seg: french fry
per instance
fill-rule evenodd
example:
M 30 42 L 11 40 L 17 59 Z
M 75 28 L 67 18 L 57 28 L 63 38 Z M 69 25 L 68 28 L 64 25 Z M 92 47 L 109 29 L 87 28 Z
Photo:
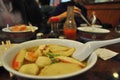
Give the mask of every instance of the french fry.
M 56 54 L 64 56 L 70 56 L 74 53 L 75 49 L 76 48 L 69 48 L 68 50 L 64 51 L 65 50 L 61 51 L 63 50 L 59 51 L 54 51 L 53 54 Z
M 69 47 L 63 46 L 53 44 L 49 44 L 51 45 L 48 45 L 50 49 L 50 51 L 54 52 L 61 51 L 65 51 L 71 49 Z
M 35 32 L 35 30 L 32 24 L 30 23 L 29 22 L 30 30 L 33 32 Z

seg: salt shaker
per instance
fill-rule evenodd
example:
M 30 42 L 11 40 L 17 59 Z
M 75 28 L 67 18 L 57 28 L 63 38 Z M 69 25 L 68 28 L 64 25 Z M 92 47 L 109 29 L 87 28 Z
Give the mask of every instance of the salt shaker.
M 36 39 L 42 39 L 43 37 L 43 33 L 40 32 L 36 34 Z
M 119 24 L 115 27 L 115 31 L 118 33 L 120 33 L 120 24 Z
M 51 26 L 51 30 L 49 34 L 48 33 L 47 38 L 58 38 L 60 33 L 59 34 L 58 26 L 59 18 L 53 17 L 50 18 Z

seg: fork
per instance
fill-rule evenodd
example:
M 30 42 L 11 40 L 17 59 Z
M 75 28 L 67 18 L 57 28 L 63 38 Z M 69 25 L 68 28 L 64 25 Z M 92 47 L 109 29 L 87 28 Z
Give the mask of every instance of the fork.
M 79 14 L 79 15 L 90 27 L 91 25 L 88 20 L 84 17 L 82 13 Z

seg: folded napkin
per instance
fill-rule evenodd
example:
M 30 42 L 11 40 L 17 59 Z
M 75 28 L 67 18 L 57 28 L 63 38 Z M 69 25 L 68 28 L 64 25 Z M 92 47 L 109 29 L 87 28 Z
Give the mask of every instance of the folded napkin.
M 94 51 L 98 56 L 99 57 L 104 60 L 107 60 L 117 55 L 118 54 L 120 53 L 117 53 L 108 49 L 104 48 L 100 48 Z

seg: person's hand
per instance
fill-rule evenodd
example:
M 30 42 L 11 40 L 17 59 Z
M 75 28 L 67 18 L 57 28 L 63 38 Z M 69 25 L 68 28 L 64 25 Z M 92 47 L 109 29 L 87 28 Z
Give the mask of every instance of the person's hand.
M 61 14 L 56 16 L 51 16 L 53 17 L 57 17 L 61 20 L 67 17 L 67 11 L 66 11 L 62 13 Z M 81 13 L 81 11 L 78 7 L 74 6 L 74 11 L 75 15 L 77 15 Z M 50 24 L 51 23 L 50 20 L 51 17 L 50 17 L 47 23 Z
M 81 11 L 78 7 L 74 6 L 74 11 L 75 15 L 80 14 L 81 14 Z
M 58 17 L 61 19 L 65 18 L 66 16 L 67 18 L 67 11 L 64 12 L 57 16 Z M 78 14 L 82 13 L 81 12 L 81 11 L 78 7 L 74 6 L 74 11 L 75 15 Z
M 57 16 L 58 18 L 59 16 L 60 20 L 67 17 L 67 11 L 64 12 Z
M 47 23 L 50 24 L 51 22 L 50 23 L 50 18 L 56 17 L 60 19 L 61 20 L 66 17 L 67 17 L 67 12 L 66 11 L 57 16 L 53 16 L 49 18 Z
M 47 22 L 47 24 L 50 24 L 51 23 L 50 19 L 58 16 L 53 16 L 49 18 Z

